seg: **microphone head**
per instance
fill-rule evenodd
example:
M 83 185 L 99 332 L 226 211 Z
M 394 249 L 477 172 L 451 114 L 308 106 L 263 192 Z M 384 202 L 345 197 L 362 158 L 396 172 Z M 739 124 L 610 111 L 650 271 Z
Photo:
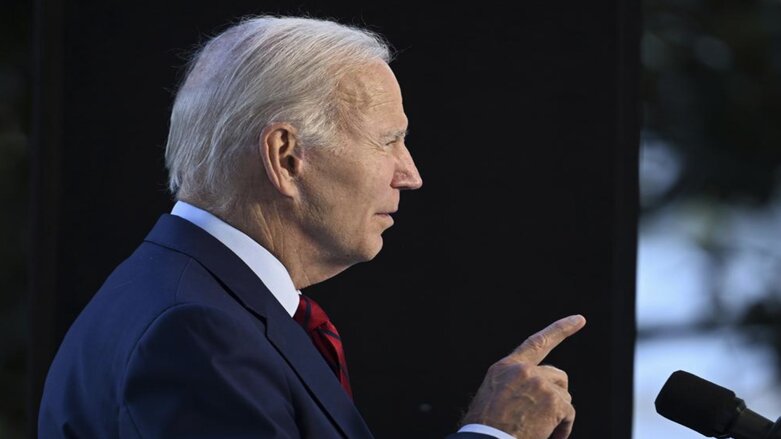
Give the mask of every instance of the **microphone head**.
M 684 371 L 676 371 L 668 379 L 655 400 L 656 409 L 658 413 L 668 419 L 692 429 L 705 436 L 716 437 L 726 434 L 739 413 L 744 409 L 745 405 L 741 399 L 737 398 L 734 392 Z

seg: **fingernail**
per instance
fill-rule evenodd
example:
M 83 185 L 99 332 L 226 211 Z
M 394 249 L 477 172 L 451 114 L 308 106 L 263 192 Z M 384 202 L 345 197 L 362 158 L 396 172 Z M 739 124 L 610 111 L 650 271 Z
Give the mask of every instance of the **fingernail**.
M 585 320 L 585 319 L 582 315 L 578 314 L 579 315 L 573 315 L 569 317 L 568 316 L 567 322 L 570 323 L 575 324 Z

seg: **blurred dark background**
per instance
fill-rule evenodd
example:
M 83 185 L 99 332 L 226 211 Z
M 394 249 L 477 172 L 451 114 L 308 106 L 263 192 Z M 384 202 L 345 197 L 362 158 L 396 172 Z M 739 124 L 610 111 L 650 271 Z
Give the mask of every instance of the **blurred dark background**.
M 0 237 L 0 355 L 0 437 L 13 439 L 27 437 L 29 381 L 27 354 L 29 349 L 28 318 L 28 265 L 30 253 L 29 196 L 30 137 L 32 110 L 32 7 L 26 1 L 3 2 L 0 15 Z
M 547 361 L 569 371 L 579 419 L 572 438 L 625 438 L 630 437 L 634 335 L 634 300 L 640 118 L 640 3 L 616 1 L 562 5 L 536 1 L 510 7 L 489 4 L 442 7 L 411 2 L 372 6 L 348 2 L 149 2 L 39 1 L 34 4 L 13 0 L 0 15 L 3 51 L 0 55 L 0 149 L 3 245 L 0 352 L 0 437 L 17 438 L 32 436 L 43 376 L 65 330 L 111 270 L 138 245 L 158 216 L 171 208 L 162 159 L 170 106 L 187 52 L 243 14 L 307 14 L 366 27 L 384 34 L 400 53 L 393 66 L 402 88 L 411 125 L 409 145 L 426 182 L 422 190 L 404 195 L 396 226 L 386 233 L 385 248 L 378 258 L 310 289 L 339 326 L 345 340 L 357 402 L 377 437 L 438 438 L 453 430 L 488 366 L 538 329 L 567 314 L 582 313 L 590 320 L 586 330 L 566 342 Z

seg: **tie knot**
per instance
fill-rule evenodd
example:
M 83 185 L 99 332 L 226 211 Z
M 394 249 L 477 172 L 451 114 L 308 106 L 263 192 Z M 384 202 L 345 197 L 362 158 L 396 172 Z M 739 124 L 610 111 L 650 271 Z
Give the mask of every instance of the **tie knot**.
M 328 317 L 324 310 L 319 305 L 316 301 L 304 295 L 300 295 L 300 302 L 294 318 L 308 333 L 324 325 L 328 325 L 330 322 Z

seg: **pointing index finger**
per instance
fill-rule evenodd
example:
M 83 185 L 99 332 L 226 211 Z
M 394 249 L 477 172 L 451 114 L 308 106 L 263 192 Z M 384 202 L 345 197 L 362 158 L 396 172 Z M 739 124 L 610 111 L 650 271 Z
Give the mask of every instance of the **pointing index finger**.
M 565 339 L 579 331 L 585 325 L 586 321 L 582 315 L 574 315 L 558 320 L 542 330 L 536 333 L 528 338 L 509 355 L 511 357 L 537 364 L 541 363 L 548 354 Z

